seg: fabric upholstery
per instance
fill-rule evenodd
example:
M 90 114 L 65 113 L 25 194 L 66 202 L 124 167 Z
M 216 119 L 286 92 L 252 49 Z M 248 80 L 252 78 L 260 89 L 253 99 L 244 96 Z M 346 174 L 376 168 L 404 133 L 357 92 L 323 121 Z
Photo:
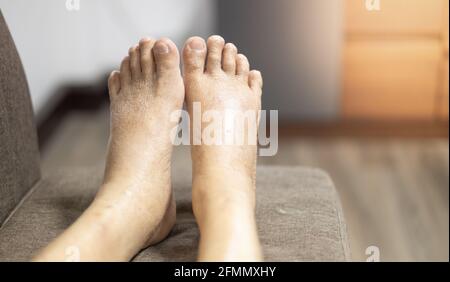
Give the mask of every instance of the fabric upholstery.
M 349 261 L 349 252 L 342 212 L 333 184 L 328 176 L 320 170 L 297 167 L 259 167 L 257 174 L 257 219 L 260 236 L 266 260 L 271 261 Z M 102 172 L 100 168 L 80 168 L 54 173 L 40 181 L 33 189 L 32 193 L 0 230 L 0 261 L 15 261 L 28 260 L 37 249 L 43 247 L 73 222 L 91 202 L 101 181 Z M 191 170 L 188 168 L 174 171 L 172 176 L 177 206 L 177 219 L 175 227 L 168 238 L 162 242 L 143 251 L 135 257 L 133 261 L 192 261 L 196 259 L 199 234 L 192 212 L 191 199 Z
M 36 131 L 33 119 L 33 112 L 26 79 L 24 71 L 18 54 L 0 10 L 0 225 L 6 218 L 27 192 L 40 177 L 39 155 Z

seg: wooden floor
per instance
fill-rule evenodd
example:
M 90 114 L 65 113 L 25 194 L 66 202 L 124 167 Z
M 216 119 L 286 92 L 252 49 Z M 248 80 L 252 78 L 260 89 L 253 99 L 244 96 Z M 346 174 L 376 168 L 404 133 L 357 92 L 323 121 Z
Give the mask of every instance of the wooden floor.
M 449 257 L 449 142 L 447 138 L 430 139 L 354 138 L 295 137 L 291 136 L 279 139 L 279 150 L 277 156 L 260 158 L 259 164 L 300 165 L 319 167 L 327 171 L 331 176 L 335 183 L 341 198 L 347 222 L 353 260 L 366 260 L 365 249 L 373 245 L 379 247 L 382 261 L 448 261 Z M 107 110 L 97 112 L 85 113 L 75 113 L 65 119 L 59 129 L 46 145 L 42 154 L 42 158 L 44 170 L 50 170 L 55 167 L 66 166 L 91 165 L 103 163 L 108 135 L 108 117 Z M 181 147 L 175 149 L 174 166 L 190 165 L 189 148 Z

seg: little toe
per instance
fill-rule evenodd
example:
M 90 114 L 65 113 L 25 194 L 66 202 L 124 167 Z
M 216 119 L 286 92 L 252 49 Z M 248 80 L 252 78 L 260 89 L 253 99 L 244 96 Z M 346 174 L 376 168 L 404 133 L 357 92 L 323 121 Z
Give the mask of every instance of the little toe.
M 250 67 L 248 60 L 245 55 L 241 54 L 238 54 L 236 57 L 236 75 L 241 76 L 239 77 L 247 78 L 248 76 L 249 71 Z
M 253 70 L 249 72 L 248 83 L 249 81 L 249 87 L 256 93 L 260 95 L 262 93 L 263 81 L 262 77 L 261 72 L 256 70 Z
M 120 72 L 115 70 L 116 71 L 111 72 L 111 73 L 108 79 L 108 84 L 109 94 L 112 100 L 115 96 L 117 96 L 120 90 L 121 85 L 120 84 Z

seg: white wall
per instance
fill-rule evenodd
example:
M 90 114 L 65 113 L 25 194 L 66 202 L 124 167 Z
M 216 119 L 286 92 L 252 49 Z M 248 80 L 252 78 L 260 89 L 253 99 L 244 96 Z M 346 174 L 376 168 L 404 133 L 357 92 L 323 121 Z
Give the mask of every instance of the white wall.
M 0 7 L 7 22 L 21 57 L 27 76 L 35 112 L 39 113 L 47 102 L 58 86 L 69 83 L 88 82 L 96 80 L 107 71 L 118 66 L 122 57 L 127 53 L 128 47 L 136 43 L 140 37 L 147 36 L 158 38 L 163 36 L 171 38 L 180 48 L 185 39 L 191 35 L 207 36 L 212 33 L 215 28 L 215 12 L 214 1 L 204 0 L 80 0 L 80 9 L 76 11 L 67 11 L 66 6 L 66 0 L 41 0 L 37 1 L 23 0 L 0 0 Z

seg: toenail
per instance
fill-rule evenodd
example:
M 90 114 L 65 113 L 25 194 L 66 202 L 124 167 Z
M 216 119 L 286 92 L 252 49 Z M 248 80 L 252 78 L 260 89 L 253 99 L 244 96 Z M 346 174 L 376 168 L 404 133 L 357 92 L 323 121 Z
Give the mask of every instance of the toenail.
M 227 43 L 225 46 L 225 47 L 230 49 L 233 50 L 237 50 L 237 47 L 232 43 Z
M 166 43 L 162 42 L 157 42 L 153 48 L 154 52 L 161 54 L 164 54 L 169 52 L 169 47 Z
M 218 35 L 214 35 L 209 38 L 213 41 L 219 42 L 221 43 L 225 41 L 226 40 L 222 39 L 224 38 Z
M 200 51 L 205 49 L 205 42 L 204 44 L 203 40 L 198 39 L 194 39 L 189 43 L 189 47 L 193 50 Z
M 140 42 L 141 43 L 149 42 L 151 39 L 149 37 L 145 37 L 141 39 Z
M 129 52 L 129 54 L 131 54 L 135 52 L 138 52 L 139 50 L 139 45 L 135 45 L 135 46 L 130 47 Z

